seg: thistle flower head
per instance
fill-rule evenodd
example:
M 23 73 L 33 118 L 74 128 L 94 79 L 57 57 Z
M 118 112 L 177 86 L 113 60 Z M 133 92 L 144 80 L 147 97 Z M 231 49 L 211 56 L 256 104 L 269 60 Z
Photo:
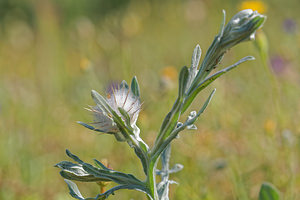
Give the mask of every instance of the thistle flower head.
M 118 115 L 120 116 L 122 120 L 132 127 L 135 125 L 141 108 L 141 104 L 139 96 L 134 95 L 132 91 L 130 90 L 125 82 L 122 82 L 120 86 L 115 88 L 113 87 L 107 95 L 106 100 L 108 104 L 113 110 Z M 93 123 L 95 130 L 106 133 L 115 133 L 120 132 L 116 123 L 115 123 L 111 114 L 106 112 L 102 105 L 96 103 L 97 105 L 87 110 L 92 112 L 94 117 L 94 121 Z
M 112 92 L 108 94 L 107 102 L 120 117 L 125 121 L 127 121 L 126 120 L 120 111 L 120 109 L 124 110 L 128 115 L 130 118 L 130 125 L 132 126 L 136 123 L 141 107 L 141 105 L 140 98 L 134 95 L 132 91 L 128 88 L 126 87 L 122 87 L 122 83 L 120 87 L 121 88 L 112 89 Z

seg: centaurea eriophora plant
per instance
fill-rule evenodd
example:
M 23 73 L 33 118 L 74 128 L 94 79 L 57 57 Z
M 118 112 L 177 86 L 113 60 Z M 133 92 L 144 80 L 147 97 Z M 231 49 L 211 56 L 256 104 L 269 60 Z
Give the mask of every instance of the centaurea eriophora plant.
M 73 154 L 68 149 L 66 152 L 69 157 L 76 162 L 63 161 L 55 165 L 61 169 L 60 173 L 68 185 L 72 197 L 82 200 L 89 199 L 102 200 L 107 198 L 116 191 L 122 189 L 131 189 L 141 191 L 147 195 L 148 199 L 155 200 L 169 200 L 169 184 L 173 182 L 169 178 L 169 174 L 177 172 L 184 167 L 177 163 L 173 168 L 169 169 L 170 151 L 170 143 L 177 137 L 179 133 L 185 129 L 197 129 L 194 123 L 207 107 L 215 91 L 213 90 L 204 104 L 198 112 L 192 111 L 183 123 L 179 122 L 180 117 L 189 107 L 197 95 L 201 91 L 222 75 L 231 70 L 243 62 L 254 59 L 251 55 L 240 60 L 236 63 L 217 72 L 210 75 L 212 71 L 216 68 L 221 61 L 225 53 L 231 48 L 241 42 L 254 39 L 255 32 L 263 25 L 266 17 L 252 10 L 243 10 L 238 13 L 225 25 L 225 12 L 220 32 L 214 39 L 199 67 L 201 52 L 200 46 L 198 44 L 193 52 L 191 64 L 189 68 L 185 66 L 180 71 L 179 79 L 178 96 L 171 110 L 166 116 L 156 137 L 153 147 L 149 148 L 147 144 L 140 138 L 140 129 L 135 125 L 141 108 L 139 86 L 135 76 L 132 80 L 130 86 L 124 81 L 117 87 L 112 89 L 107 98 L 92 90 L 92 97 L 96 104 L 87 109 L 92 112 L 94 117 L 94 122 L 89 124 L 81 122 L 77 122 L 90 130 L 114 135 L 118 142 L 126 142 L 133 148 L 135 153 L 140 160 L 146 177 L 145 180 L 140 180 L 133 175 L 124 173 L 110 169 L 99 161 L 95 159 L 93 165 L 86 163 Z M 118 185 L 100 194 L 93 198 L 84 198 L 76 185 L 73 181 L 88 182 L 114 182 Z M 162 165 L 162 170 L 157 170 L 157 163 L 160 158 Z M 160 182 L 155 181 L 157 176 L 161 176 Z

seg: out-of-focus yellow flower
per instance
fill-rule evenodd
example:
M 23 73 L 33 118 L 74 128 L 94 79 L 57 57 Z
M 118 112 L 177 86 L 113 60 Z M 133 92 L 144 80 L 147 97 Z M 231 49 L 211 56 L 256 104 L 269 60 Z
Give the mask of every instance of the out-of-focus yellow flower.
M 166 79 L 173 81 L 175 81 L 177 78 L 178 74 L 177 69 L 173 66 L 168 66 L 164 68 L 161 71 L 161 76 Z
M 80 61 L 80 68 L 82 71 L 86 71 L 91 67 L 91 63 L 89 59 L 85 58 L 82 58 Z
M 267 119 L 264 124 L 264 129 L 268 134 L 272 134 L 273 135 L 275 131 L 276 127 L 276 123 L 272 120 L 271 119 Z
M 176 80 L 177 80 L 178 73 L 177 70 L 174 66 L 168 66 L 164 68 L 160 71 L 160 82 L 163 89 L 170 89 L 174 88 Z
M 240 10 L 251 9 L 260 13 L 266 13 L 267 9 L 267 5 L 262 1 L 256 0 L 258 1 L 244 1 L 239 4 L 238 9 Z

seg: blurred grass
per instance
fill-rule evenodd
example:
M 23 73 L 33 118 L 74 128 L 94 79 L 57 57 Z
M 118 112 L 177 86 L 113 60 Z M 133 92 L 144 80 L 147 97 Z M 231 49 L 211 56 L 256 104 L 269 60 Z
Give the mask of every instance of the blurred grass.
M 27 200 L 44 199 L 70 199 L 66 185 L 53 165 L 67 158 L 64 153 L 66 147 L 86 161 L 106 158 L 114 169 L 134 174 L 143 179 L 142 167 L 135 164 L 139 162 L 126 144 L 115 142 L 113 137 L 105 135 L 98 135 L 76 124 L 76 120 L 91 121 L 90 115 L 82 108 L 93 103 L 89 93 L 92 88 L 103 93 L 109 84 L 123 80 L 129 81 L 136 74 L 141 86 L 144 107 L 138 122 L 142 131 L 142 137 L 151 144 L 164 116 L 170 109 L 176 95 L 176 82 L 173 75 L 184 65 L 189 65 L 193 49 L 198 42 L 204 53 L 218 30 L 222 16 L 221 9 L 225 9 L 229 18 L 239 10 L 242 1 L 230 0 L 225 3 L 219 0 L 207 1 L 128 1 L 76 1 L 9 1 L 0 2 L 1 11 L 0 20 L 1 27 L 0 36 L 0 199 L 23 199 Z M 268 18 L 263 30 L 269 41 L 269 52 L 266 60 L 262 59 L 258 49 L 253 42 L 244 43 L 228 52 L 220 67 L 228 66 L 247 54 L 254 55 L 258 60 L 249 62 L 217 81 L 198 98 L 192 108 L 197 109 L 213 87 L 217 88 L 217 92 L 212 102 L 201 119 L 197 121 L 198 131 L 186 131 L 174 144 L 172 162 L 184 163 L 185 169 L 173 177 L 180 185 L 171 185 L 171 199 L 201 199 L 205 200 L 224 199 L 256 199 L 262 181 L 270 181 L 281 190 L 287 200 L 295 200 L 300 198 L 299 153 L 300 82 L 299 71 L 299 51 L 300 43 L 298 2 L 294 0 L 284 1 L 264 1 Z M 144 195 L 138 192 L 120 191 L 110 199 L 144 199 Z M 85 196 L 95 196 L 99 190 L 94 184 L 79 184 Z M 291 20 L 295 23 L 293 28 L 286 27 L 285 20 Z

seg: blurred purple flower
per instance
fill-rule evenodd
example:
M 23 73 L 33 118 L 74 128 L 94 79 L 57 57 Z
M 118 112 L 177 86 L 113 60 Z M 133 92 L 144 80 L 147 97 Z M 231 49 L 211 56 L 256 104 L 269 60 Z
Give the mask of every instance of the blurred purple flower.
M 285 68 L 286 68 L 286 64 L 287 64 L 285 59 L 282 56 L 278 55 L 274 55 L 270 57 L 271 68 L 273 69 L 274 73 L 278 75 L 284 72 Z
M 284 20 L 282 25 L 285 32 L 290 33 L 292 34 L 296 32 L 297 28 L 297 24 L 295 20 L 291 18 L 288 18 Z

